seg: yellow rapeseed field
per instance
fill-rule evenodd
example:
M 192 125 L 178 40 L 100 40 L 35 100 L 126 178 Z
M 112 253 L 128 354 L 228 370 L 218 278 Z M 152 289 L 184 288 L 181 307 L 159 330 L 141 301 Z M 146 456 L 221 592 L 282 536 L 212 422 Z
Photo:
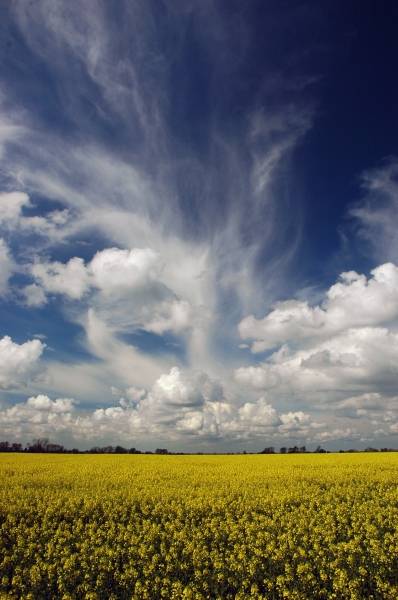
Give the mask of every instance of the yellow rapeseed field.
M 0 455 L 0 507 L 1 529 L 0 572 L 1 598 L 48 599 L 228 599 L 288 599 L 301 600 L 324 599 L 398 599 L 398 453 L 365 454 L 216 456 L 93 455 Z

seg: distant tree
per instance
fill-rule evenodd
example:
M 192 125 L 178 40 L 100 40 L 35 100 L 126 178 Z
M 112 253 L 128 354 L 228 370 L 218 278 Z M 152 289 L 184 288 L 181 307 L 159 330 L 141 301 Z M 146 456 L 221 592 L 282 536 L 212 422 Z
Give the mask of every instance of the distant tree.
M 285 447 L 281 447 L 280 449 L 280 453 L 282 454 L 286 454 L 287 452 L 287 448 Z
M 48 442 L 46 451 L 48 452 L 57 453 L 61 453 L 65 452 L 65 448 L 62 445 L 54 443 L 49 443 Z
M 260 453 L 261 454 L 274 454 L 275 452 L 274 447 L 270 446 L 272 447 L 267 447 L 263 449 Z
M 127 449 L 119 445 L 117 445 L 114 450 L 115 453 L 120 454 L 124 454 L 128 452 Z
M 165 455 L 169 453 L 167 449 L 163 448 L 158 448 L 155 450 L 155 454 L 158 454 Z
M 28 451 L 31 452 L 44 453 L 48 451 L 48 448 L 49 442 L 48 438 L 39 438 L 35 440 L 34 440 L 32 444 L 28 444 Z

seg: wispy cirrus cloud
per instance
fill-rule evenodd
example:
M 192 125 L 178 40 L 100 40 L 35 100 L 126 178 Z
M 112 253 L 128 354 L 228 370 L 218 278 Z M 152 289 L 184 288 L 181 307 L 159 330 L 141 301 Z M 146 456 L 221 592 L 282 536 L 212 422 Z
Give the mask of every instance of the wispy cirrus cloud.
M 45 303 L 34 284 L 51 293 L 62 290 L 69 299 L 82 297 L 87 285 L 82 259 L 76 254 L 63 264 L 48 259 L 62 240 L 100 238 L 104 254 L 117 245 L 121 253 L 147 249 L 162 257 L 162 281 L 167 283 L 170 297 L 150 311 L 147 296 L 143 308 L 150 314 L 138 324 L 158 334 L 173 328 L 185 329 L 189 319 L 195 323 L 185 341 L 190 362 L 206 368 L 216 365 L 214 353 L 236 339 L 235 319 L 260 303 L 266 294 L 274 295 L 294 256 L 301 233 L 298 215 L 286 220 L 287 193 L 280 193 L 280 174 L 284 172 L 286 186 L 286 160 L 312 124 L 312 106 L 290 98 L 287 104 L 265 106 L 263 100 L 277 95 L 275 80 L 265 83 L 233 127 L 216 114 L 204 121 L 201 142 L 182 133 L 189 123 L 177 122 L 172 104 L 178 58 L 159 33 L 158 16 L 150 5 L 123 3 L 118 14 L 129 27 L 128 40 L 114 31 L 107 3 L 98 2 L 79 8 L 42 0 L 34 11 L 25 3 L 16 1 L 11 10 L 17 27 L 38 64 L 55 82 L 54 103 L 61 108 L 66 128 L 48 127 L 40 111 L 25 110 L 12 119 L 21 134 L 15 137 L 9 129 L 5 167 L 10 180 L 18 184 L 19 191 L 10 190 L 9 205 L 16 193 L 47 198 L 61 205 L 56 214 L 66 218 L 45 247 L 45 257 L 39 258 L 43 247 L 38 246 L 32 278 L 24 293 L 31 306 Z M 184 34 L 197 18 L 213 32 L 205 37 L 198 31 L 198 50 L 206 58 L 211 49 L 221 48 L 231 34 L 216 7 L 207 10 L 190 7 L 178 17 L 170 7 L 170 27 L 177 35 L 176 46 L 185 44 Z M 247 50 L 244 43 L 234 58 L 212 53 L 209 76 L 224 72 L 227 62 L 234 71 Z M 107 322 L 125 320 L 117 305 Z M 218 89 L 211 86 L 209 102 L 217 106 Z M 117 134 L 112 141 L 106 132 L 110 123 Z M 19 213 L 19 226 L 29 218 Z M 55 221 L 50 214 L 45 221 L 47 227 Z M 93 307 L 82 304 L 82 312 Z M 89 101 L 91 118 L 86 118 Z
M 362 188 L 364 192 L 363 198 L 351 207 L 349 213 L 354 220 L 355 225 L 361 238 L 367 243 L 376 259 L 383 261 L 389 260 L 398 262 L 398 236 L 396 222 L 398 211 L 398 158 L 390 157 L 381 165 L 375 168 L 367 170 L 362 176 Z

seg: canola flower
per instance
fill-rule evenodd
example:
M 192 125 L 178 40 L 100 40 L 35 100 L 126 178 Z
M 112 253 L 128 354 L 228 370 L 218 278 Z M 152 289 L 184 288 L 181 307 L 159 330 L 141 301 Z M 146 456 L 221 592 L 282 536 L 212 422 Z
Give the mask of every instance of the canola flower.
M 377 454 L 270 456 L 184 456 L 0 455 L 0 599 L 127 600 L 184 599 L 359 600 L 398 600 L 398 454 Z

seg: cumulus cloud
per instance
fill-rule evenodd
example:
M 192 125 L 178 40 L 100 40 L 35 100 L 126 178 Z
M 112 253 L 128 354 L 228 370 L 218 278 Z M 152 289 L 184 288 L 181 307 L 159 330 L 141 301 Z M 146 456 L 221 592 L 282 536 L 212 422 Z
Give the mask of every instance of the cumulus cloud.
M 202 440 L 206 443 L 222 440 L 247 441 L 269 439 L 283 439 L 290 435 L 298 439 L 312 439 L 320 426 L 308 413 L 300 412 L 279 413 L 264 397 L 252 402 L 247 402 L 239 407 L 228 398 L 221 384 L 202 372 L 183 371 L 174 366 L 170 371 L 159 376 L 150 390 L 132 388 L 125 390 L 117 405 L 98 408 L 91 411 L 78 411 L 74 399 L 60 399 L 52 400 L 46 395 L 41 394 L 30 398 L 26 401 L 0 411 L 0 426 L 11 438 L 20 435 L 35 437 L 39 435 L 55 436 L 61 433 L 74 440 L 85 443 L 89 440 L 108 440 L 114 443 L 127 440 L 159 438 L 171 441 Z M 113 389 L 116 396 L 121 390 Z
M 322 391 L 338 392 L 347 390 L 358 391 L 376 390 L 381 387 L 385 390 L 393 389 L 398 380 L 398 370 L 396 363 L 398 356 L 398 334 L 385 328 L 370 327 L 350 329 L 320 342 L 316 342 L 306 349 L 290 350 L 286 347 L 272 355 L 267 361 L 255 366 L 242 367 L 236 370 L 235 375 L 237 381 L 260 389 L 289 392 L 305 392 L 313 396 Z
M 161 303 L 161 304 L 155 307 L 145 324 L 145 329 L 160 335 L 168 331 L 180 333 L 187 329 L 192 325 L 194 317 L 193 315 L 194 311 L 190 303 L 185 300 L 170 300 Z
M 398 421 L 398 397 L 393 394 L 388 396 L 378 392 L 370 392 L 359 395 L 345 398 L 336 404 L 336 408 L 337 414 L 359 421 L 367 420 L 371 422 L 373 430 L 377 431 L 381 431 L 386 424 L 390 431 L 394 432 L 396 426 Z
M 340 441 L 350 443 L 373 440 L 376 434 L 380 439 L 392 436 L 398 431 L 398 402 L 396 396 L 384 396 L 378 393 L 366 393 L 354 396 L 346 396 L 335 405 L 336 413 L 332 420 L 324 409 L 320 418 L 302 410 L 277 410 L 266 395 L 240 405 L 230 397 L 219 381 L 212 379 L 205 373 L 174 367 L 158 377 L 153 386 L 147 389 L 132 387 L 124 390 L 113 388 L 112 393 L 119 398 L 119 403 L 91 410 L 82 410 L 78 408 L 76 401 L 70 398 L 58 398 L 54 400 L 41 393 L 11 407 L 0 410 L 0 426 L 4 434 L 13 439 L 27 439 L 44 436 L 57 440 L 84 445 L 96 443 L 146 443 L 150 440 L 163 440 L 172 443 L 210 444 L 221 442 L 241 442 L 259 445 L 292 443 L 315 444 Z
M 0 388 L 7 389 L 20 387 L 27 383 L 36 373 L 39 366 L 39 360 L 44 349 L 44 344 L 38 339 L 28 341 L 24 343 L 20 344 L 13 342 L 9 336 L 5 336 L 0 341 Z
M 281 415 L 281 430 L 286 431 L 293 432 L 302 429 L 302 427 L 308 425 L 308 426 L 312 425 L 310 415 L 302 411 L 298 411 L 294 412 L 290 411 L 289 412 Z M 322 425 L 316 424 L 317 427 Z
M 255 339 L 251 351 L 275 348 L 262 362 L 235 369 L 235 382 L 243 387 L 264 391 L 277 403 L 287 398 L 299 404 L 304 401 L 306 405 L 322 412 L 326 419 L 313 438 L 322 441 L 342 439 L 373 439 L 377 430 L 377 436 L 393 435 L 397 414 L 396 390 L 398 382 L 398 352 L 397 267 L 390 262 L 373 269 L 369 278 L 354 272 L 343 273 L 339 281 L 326 292 L 325 298 L 319 305 L 311 306 L 305 302 L 290 300 L 278 304 L 262 319 L 257 320 L 252 316 L 240 322 L 240 334 L 246 339 Z M 300 411 L 292 410 L 283 417 L 286 432 L 300 420 Z M 354 418 L 356 425 L 354 429 L 350 424 Z
M 216 428 L 216 423 L 208 423 L 213 417 L 211 409 L 214 403 L 222 402 L 223 394 L 221 386 L 214 382 L 205 373 L 196 373 L 189 375 L 184 374 L 178 367 L 173 367 L 170 372 L 159 377 L 146 397 L 139 403 L 138 414 L 142 422 L 155 426 L 171 426 L 180 429 L 193 429 L 193 423 L 197 425 L 198 432 L 202 430 L 205 424 L 211 429 Z
M 75 402 L 73 399 L 57 399 L 53 401 L 46 395 L 37 395 L 39 396 L 29 398 L 26 403 L 26 408 L 34 411 L 55 413 L 57 414 L 69 412 L 73 410 Z
M 149 248 L 137 248 L 129 250 L 125 250 L 116 248 L 110 248 L 97 252 L 88 267 L 88 271 L 92 274 L 93 284 L 107 294 L 116 293 L 133 288 L 140 288 L 146 286 L 150 281 L 158 278 L 161 266 L 158 254 Z
M 353 271 L 342 273 L 339 281 L 327 290 L 324 301 L 319 306 L 311 306 L 306 302 L 293 300 L 277 303 L 267 316 L 262 319 L 257 319 L 252 315 L 245 318 L 239 323 L 239 331 L 242 338 L 255 340 L 252 346 L 252 352 L 260 352 L 287 342 L 299 343 L 308 340 L 330 336 L 352 327 L 372 326 L 393 321 L 398 318 L 398 267 L 391 263 L 386 263 L 372 270 L 369 278 Z
M 220 440 L 257 440 L 266 436 L 270 439 L 286 437 L 288 431 L 301 439 L 310 438 L 319 425 L 310 415 L 302 412 L 281 414 L 263 397 L 253 402 L 247 402 L 239 407 L 228 398 L 221 384 L 202 372 L 183 372 L 179 367 L 173 367 L 169 372 L 161 375 L 149 391 L 145 393 L 141 390 L 138 398 L 134 390 L 134 402 L 127 402 L 123 396 L 118 406 L 96 409 L 91 417 L 80 420 L 80 426 L 84 426 L 86 434 L 92 436 L 99 429 L 103 435 L 110 435 L 117 431 L 123 436 L 150 434 L 174 441 L 189 438 L 210 442 Z
M 267 402 L 265 398 L 261 397 L 257 402 L 247 402 L 238 409 L 238 417 L 241 422 L 252 426 L 257 423 L 262 427 L 267 426 L 280 425 L 282 421 L 279 417 L 277 411 Z
M 89 288 L 89 277 L 84 262 L 81 258 L 74 257 L 65 264 L 60 262 L 44 263 L 37 263 L 32 266 L 32 275 L 47 293 L 63 294 L 72 299 L 80 299 Z
M 46 303 L 46 293 L 61 294 L 72 300 L 78 300 L 91 291 L 95 295 L 89 300 L 97 312 L 108 324 L 125 331 L 129 328 L 143 329 L 160 335 L 168 331 L 181 333 L 192 325 L 194 313 L 193 307 L 187 300 L 178 298 L 173 290 L 167 286 L 162 277 L 163 264 L 158 253 L 148 248 L 121 249 L 117 248 L 108 248 L 96 253 L 91 261 L 87 264 L 80 258 L 74 257 L 66 263 L 54 262 L 37 262 L 31 266 L 31 273 L 36 282 L 24 288 L 23 293 L 29 306 L 38 306 Z
M 3 435 L 16 439 L 22 439 L 47 436 L 56 436 L 65 432 L 69 432 L 73 434 L 73 429 L 76 424 L 76 418 L 72 418 L 75 408 L 75 401 L 72 399 L 61 399 L 51 400 L 47 395 L 39 395 L 35 397 L 31 397 L 25 402 L 16 404 L 13 406 L 0 411 L 0 427 Z
M 37 283 L 42 286 L 43 291 L 53 293 L 65 295 L 72 299 L 81 299 L 90 288 L 96 288 L 107 296 L 115 296 L 122 295 L 133 290 L 145 288 L 154 280 L 159 273 L 160 267 L 159 257 L 155 252 L 149 249 L 138 249 L 126 250 L 115 248 L 108 248 L 96 253 L 92 260 L 86 265 L 83 259 L 75 256 L 65 263 L 57 262 L 38 262 L 32 265 L 31 272 Z

